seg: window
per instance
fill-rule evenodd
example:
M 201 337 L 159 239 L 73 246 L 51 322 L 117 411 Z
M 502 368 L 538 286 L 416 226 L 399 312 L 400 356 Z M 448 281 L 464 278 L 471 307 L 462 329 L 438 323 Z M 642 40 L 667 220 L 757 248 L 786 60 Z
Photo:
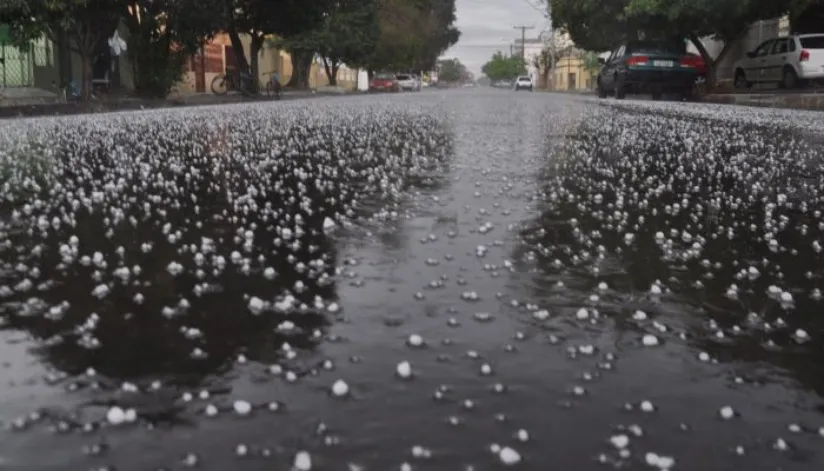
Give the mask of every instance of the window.
M 818 35 L 816 36 L 799 37 L 799 40 L 802 48 L 807 49 L 824 49 L 824 35 Z
M 754 57 L 765 57 L 770 51 L 773 44 L 774 40 L 770 40 L 761 44 L 754 52 Z
M 658 52 L 676 54 L 686 54 L 686 42 L 675 40 L 646 40 L 644 41 L 633 41 L 628 44 L 628 50 L 632 53 L 651 53 Z
M 774 46 L 772 50 L 772 54 L 785 54 L 789 51 L 789 47 L 788 40 L 783 38 L 775 41 Z

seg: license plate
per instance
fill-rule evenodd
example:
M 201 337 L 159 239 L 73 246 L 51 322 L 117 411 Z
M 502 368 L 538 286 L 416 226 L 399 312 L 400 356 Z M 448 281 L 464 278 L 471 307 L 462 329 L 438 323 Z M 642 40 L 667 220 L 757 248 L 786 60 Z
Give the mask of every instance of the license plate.
M 653 66 L 660 67 L 673 67 L 674 65 L 674 61 L 659 60 L 655 60 L 654 62 L 653 60 Z

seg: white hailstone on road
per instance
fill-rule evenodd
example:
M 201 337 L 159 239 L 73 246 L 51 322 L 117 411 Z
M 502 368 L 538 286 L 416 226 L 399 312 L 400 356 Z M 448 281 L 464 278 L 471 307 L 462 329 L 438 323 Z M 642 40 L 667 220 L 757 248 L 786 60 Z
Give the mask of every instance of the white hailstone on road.
M 307 451 L 299 451 L 295 456 L 293 462 L 293 469 L 296 471 L 311 471 L 312 467 L 312 463 L 311 456 Z
M 326 217 L 323 222 L 323 229 L 326 233 L 327 232 L 333 231 L 336 227 L 336 223 L 331 218 L 327 217 Z
M 235 451 L 237 456 L 242 457 L 246 456 L 248 453 L 248 447 L 244 444 L 238 444 L 236 447 Z
M 637 321 L 642 321 L 647 319 L 648 318 L 647 314 L 643 311 L 637 309 L 633 315 L 633 319 Z
M 597 289 L 602 292 L 606 291 L 608 290 L 608 286 L 606 282 L 600 282 L 598 285 Z
M 487 376 L 492 374 L 492 369 L 490 365 L 486 363 L 485 363 L 481 366 L 480 371 L 482 375 Z
M 515 450 L 509 447 L 502 447 L 498 453 L 499 458 L 502 464 L 509 466 L 515 465 L 521 462 L 522 459 L 520 454 Z
M 349 392 L 349 387 L 345 381 L 338 379 L 333 385 L 331 390 L 333 395 L 337 397 L 341 397 L 346 396 Z
M 263 275 L 266 279 L 271 281 L 272 280 L 276 277 L 276 272 L 273 267 L 268 267 L 264 269 Z
M 239 415 L 243 416 L 247 415 L 251 412 L 252 408 L 251 404 L 249 402 L 242 400 L 236 400 L 233 404 L 233 408 L 235 412 Z
M 397 375 L 402 378 L 406 379 L 412 377 L 412 368 L 410 362 L 406 361 L 402 361 L 397 365 L 396 370 Z
M 533 313 L 533 317 L 537 320 L 543 321 L 549 318 L 549 311 L 547 310 L 538 310 Z
M 643 336 L 642 340 L 642 344 L 645 346 L 650 347 L 659 345 L 659 340 L 655 335 L 649 334 L 647 334 Z
M 640 409 L 644 412 L 650 413 L 655 411 L 655 407 L 654 406 L 650 401 L 646 400 L 642 401 L 640 405 Z
M 620 435 L 615 435 L 611 437 L 609 441 L 614 447 L 618 449 L 622 449 L 626 448 L 629 444 L 630 440 L 628 436 L 624 434 L 618 434 Z
M 576 318 L 580 320 L 584 320 L 589 318 L 589 311 L 585 308 L 579 308 L 577 312 L 576 313 Z
M 108 410 L 106 414 L 106 418 L 109 424 L 116 425 L 120 425 L 127 422 L 127 418 L 125 410 L 117 406 L 113 406 Z
M 794 333 L 794 336 L 797 342 L 805 342 L 809 340 L 810 338 L 809 334 L 803 329 L 798 328 Z
M 420 335 L 416 334 L 412 334 L 408 337 L 407 342 L 407 344 L 412 347 L 419 347 L 423 346 L 424 342 L 423 338 Z
M 719 410 L 719 414 L 722 419 L 727 420 L 731 419 L 735 416 L 735 412 L 732 407 L 728 406 L 724 406 Z
M 216 406 L 212 404 L 208 404 L 204 410 L 205 415 L 209 417 L 213 417 L 217 415 L 218 414 L 218 410 Z
M 257 297 L 252 297 L 249 301 L 248 308 L 253 315 L 258 315 L 264 310 L 265 306 L 265 302 L 261 299 Z
M 666 456 L 662 456 L 655 453 L 650 452 L 645 455 L 645 460 L 648 465 L 652 467 L 655 467 L 662 471 L 670 470 L 674 467 L 675 463 L 674 458 Z
M 780 438 L 779 438 L 774 442 L 773 446 L 776 450 L 781 451 L 785 451 L 789 449 L 789 445 L 784 439 Z
M 650 288 L 650 293 L 653 295 L 658 295 L 662 294 L 662 290 L 660 286 L 657 284 L 653 284 Z
M 709 362 L 711 358 L 709 354 L 706 352 L 700 352 L 698 356 L 698 359 L 703 362 Z
M 525 442 L 529 441 L 530 437 L 528 432 L 524 429 L 519 429 L 516 433 L 516 437 L 519 441 L 524 442 Z

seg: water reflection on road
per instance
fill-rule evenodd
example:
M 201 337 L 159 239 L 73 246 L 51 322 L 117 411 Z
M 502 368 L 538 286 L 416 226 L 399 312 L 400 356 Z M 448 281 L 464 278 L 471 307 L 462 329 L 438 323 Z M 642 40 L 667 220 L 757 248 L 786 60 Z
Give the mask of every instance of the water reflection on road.
M 312 129 L 326 139 L 309 139 L 302 151 L 320 157 L 302 168 L 323 174 L 325 164 L 337 171 L 338 185 L 299 204 L 307 179 L 278 177 L 291 163 L 258 174 L 242 163 L 213 172 L 207 159 L 201 162 L 201 193 L 165 209 L 200 253 L 205 236 L 233 267 L 207 277 L 217 290 L 190 296 L 201 281 L 193 269 L 172 278 L 166 268 L 182 254 L 160 222 L 147 217 L 124 258 L 163 278 L 144 284 L 117 283 L 103 302 L 95 296 L 97 264 L 75 264 L 47 276 L 53 283 L 39 293 L 42 307 L 20 292 L 3 300 L 5 370 L 0 416 L 9 429 L 0 443 L 0 457 L 18 469 L 80 469 L 113 464 L 119 469 L 174 469 L 195 463 L 203 469 L 287 469 L 298 450 L 309 450 L 317 469 L 397 469 L 405 461 L 420 469 L 496 469 L 499 446 L 517 450 L 523 469 L 597 469 L 673 465 L 673 469 L 814 469 L 821 466 L 822 345 L 819 295 L 823 263 L 814 241 L 821 240 L 821 169 L 803 163 L 822 150 L 814 141 L 754 124 L 726 118 L 721 106 L 714 121 L 689 115 L 707 111 L 699 105 L 642 104 L 625 110 L 564 96 L 511 94 L 504 91 L 464 90 L 388 98 L 374 97 L 327 102 L 351 115 L 365 109 L 381 119 L 357 118 L 345 130 L 331 125 Z M 2 284 L 13 286 L 22 278 L 18 264 L 58 267 L 65 233 L 33 242 L 10 231 Z M 272 221 L 254 209 L 268 205 L 310 220 L 288 257 Z M 362 154 L 363 135 L 387 140 L 388 163 L 347 164 L 345 159 Z M 119 245 L 83 232 L 107 226 L 103 221 L 78 220 L 75 232 L 94 243 L 79 253 L 115 255 Z M 252 297 L 271 300 L 288 291 L 305 313 L 250 312 Z M 106 424 L 105 411 L 114 404 L 138 410 L 137 424 L 116 427 Z M 242 202 L 224 200 L 227 189 L 247 188 L 247 178 L 275 190 Z M 353 211 L 353 222 L 330 235 L 321 230 L 325 216 Z M 196 200 L 223 218 L 195 229 Z M 232 261 L 248 236 L 236 227 L 255 227 L 253 250 Z M 93 322 L 97 348 L 83 347 L 83 325 Z M 350 387 L 346 397 L 334 397 L 329 388 L 340 378 Z M 399 379 L 395 366 L 409 360 L 414 376 Z M 248 417 L 233 411 L 238 399 L 254 406 Z M 423 138 L 425 128 L 438 135 L 436 153 Z M 166 154 L 187 154 L 191 145 L 184 139 Z M 426 111 L 405 123 L 401 107 Z M 157 241 L 151 255 L 139 251 L 142 240 Z M 36 242 L 46 249 L 36 262 L 28 258 Z M 142 203 L 127 191 L 121 200 L 139 208 Z M 339 152 L 330 161 L 311 146 Z M 275 282 L 264 275 L 267 265 L 279 273 Z M 424 345 L 409 345 L 410 335 L 420 335 Z

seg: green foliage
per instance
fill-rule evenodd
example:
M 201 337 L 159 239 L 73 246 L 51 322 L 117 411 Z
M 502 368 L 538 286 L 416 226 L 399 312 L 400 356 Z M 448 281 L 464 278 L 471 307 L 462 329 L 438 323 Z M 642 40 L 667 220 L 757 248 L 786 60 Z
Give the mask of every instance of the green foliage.
M 128 57 L 133 68 L 136 92 L 140 95 L 155 98 L 165 98 L 175 84 L 181 79 L 186 58 L 196 51 L 204 41 L 214 34 L 222 26 L 222 17 L 213 9 L 218 6 L 216 0 L 155 0 L 151 2 L 141 2 L 139 6 L 128 0 L 123 1 L 124 22 L 128 30 Z
M 375 70 L 385 69 L 419 71 L 428 70 L 434 67 L 440 55 L 458 40 L 460 33 L 454 25 L 455 19 L 455 0 L 378 0 L 378 20 L 380 31 L 380 36 L 376 46 L 367 63 L 368 68 Z
M 506 55 L 498 50 L 482 68 L 482 72 L 493 81 L 508 80 L 512 80 L 527 73 L 526 65 L 521 56 Z
M 579 48 L 595 51 L 607 51 L 620 40 L 639 37 L 639 35 L 654 36 L 676 36 L 691 37 L 712 36 L 720 40 L 729 41 L 740 36 L 750 24 L 759 20 L 774 18 L 799 10 L 819 0 L 611 0 L 607 2 L 600 0 L 548 0 L 554 27 L 568 32 Z
M 458 82 L 466 79 L 468 75 L 468 72 L 464 65 L 456 58 L 440 60 L 437 65 L 439 72 L 438 80 L 441 82 Z

